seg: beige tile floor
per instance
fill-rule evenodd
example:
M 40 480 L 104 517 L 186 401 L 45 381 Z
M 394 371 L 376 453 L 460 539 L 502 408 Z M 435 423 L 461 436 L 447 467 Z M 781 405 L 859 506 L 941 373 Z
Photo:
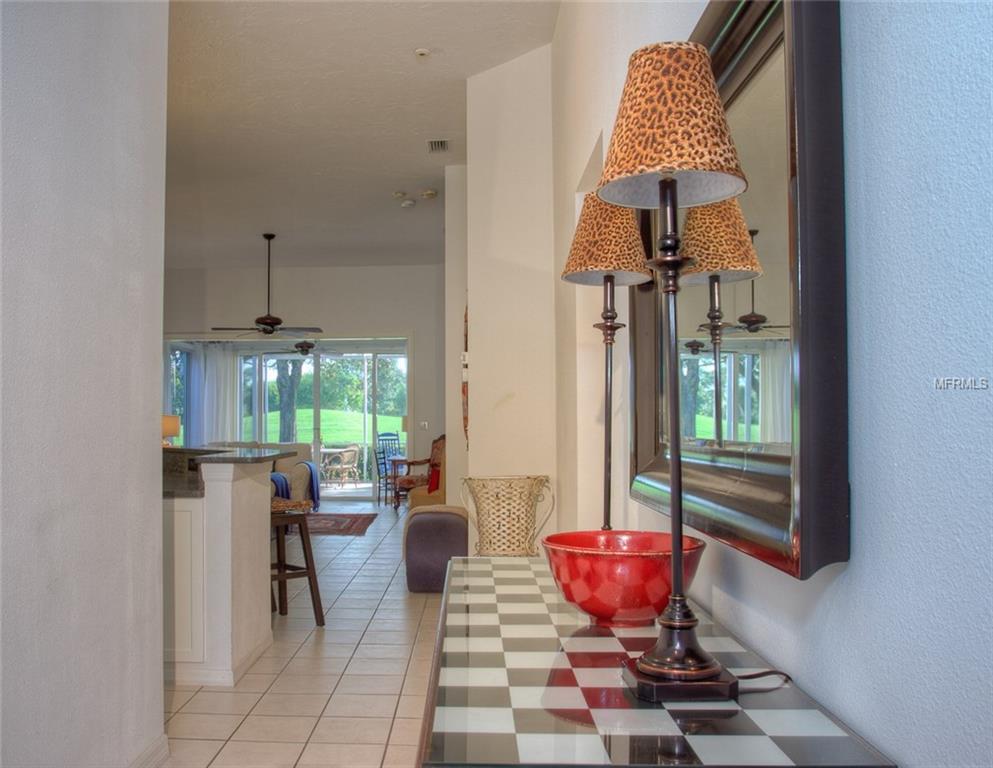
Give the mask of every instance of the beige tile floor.
M 236 767 L 249 768 L 409 767 L 417 765 L 417 750 L 441 596 L 408 594 L 401 559 L 402 519 L 390 507 L 361 502 L 333 501 L 335 511 L 380 513 L 364 537 L 312 536 L 327 626 L 316 629 L 305 580 L 290 581 L 289 616 L 273 616 L 273 644 L 234 688 L 165 686 L 165 725 L 172 753 L 167 765 L 174 768 Z M 289 554 L 294 562 L 303 562 L 297 539 L 291 540 Z

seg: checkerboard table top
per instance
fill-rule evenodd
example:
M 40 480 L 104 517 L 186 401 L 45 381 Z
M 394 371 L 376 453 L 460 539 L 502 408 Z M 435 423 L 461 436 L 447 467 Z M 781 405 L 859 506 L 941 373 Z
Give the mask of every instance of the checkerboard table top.
M 424 766 L 671 765 L 738 766 L 886 766 L 892 764 L 794 686 L 772 678 L 741 681 L 738 701 L 650 704 L 636 699 L 621 680 L 621 664 L 655 644 L 657 628 L 608 628 L 593 626 L 587 616 L 564 601 L 543 558 L 454 558 L 449 569 L 436 665 L 437 684 Z M 701 644 L 738 675 L 770 668 L 767 664 L 699 610 Z

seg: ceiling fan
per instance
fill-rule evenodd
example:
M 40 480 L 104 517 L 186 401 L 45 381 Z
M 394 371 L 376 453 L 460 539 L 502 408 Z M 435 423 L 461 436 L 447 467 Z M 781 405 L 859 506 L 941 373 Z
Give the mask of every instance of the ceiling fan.
M 301 340 L 294 344 L 292 348 L 288 349 L 281 349 L 276 351 L 277 354 L 288 354 L 286 355 L 299 354 L 305 357 L 310 355 L 312 351 L 316 346 L 314 343 L 308 340 Z
M 684 344 L 684 346 L 692 355 L 696 356 L 705 351 L 710 351 L 706 349 L 706 344 L 696 339 L 692 339 Z
M 267 302 L 266 313 L 254 320 L 254 325 L 250 327 L 212 327 L 211 331 L 240 331 L 257 332 L 268 336 L 276 333 L 312 335 L 318 333 L 323 333 L 323 329 L 316 327 L 297 327 L 283 326 L 283 320 L 279 317 L 272 314 L 270 309 L 271 297 L 271 243 L 276 235 L 272 233 L 262 234 L 267 242 Z
M 755 311 L 755 279 L 751 281 L 751 309 L 749 313 L 744 314 L 738 318 L 739 324 L 731 329 L 731 332 L 739 332 L 743 331 L 754 334 L 766 330 L 786 330 L 790 329 L 790 325 L 771 325 L 767 324 L 768 318 L 764 315 Z

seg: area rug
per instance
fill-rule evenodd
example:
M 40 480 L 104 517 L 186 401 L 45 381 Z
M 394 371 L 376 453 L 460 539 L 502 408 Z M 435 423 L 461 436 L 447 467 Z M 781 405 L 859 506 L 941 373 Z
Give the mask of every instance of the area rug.
M 376 518 L 377 514 L 315 513 L 307 516 L 309 531 L 313 534 L 348 536 L 364 536 L 368 528 Z

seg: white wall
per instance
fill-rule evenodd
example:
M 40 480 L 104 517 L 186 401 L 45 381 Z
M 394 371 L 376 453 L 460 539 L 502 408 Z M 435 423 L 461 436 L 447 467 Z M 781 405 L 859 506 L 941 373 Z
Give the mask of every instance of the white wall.
M 446 499 L 449 504 L 458 504 L 462 482 L 468 471 L 468 446 L 463 426 L 462 377 L 462 354 L 464 347 L 465 312 L 467 305 L 467 271 L 466 166 L 447 166 L 445 170 L 445 327 L 444 370 L 446 453 Z
M 993 618 L 990 511 L 993 507 L 993 400 L 990 392 L 936 391 L 932 379 L 941 376 L 992 376 L 989 352 L 993 326 L 988 308 L 993 286 L 989 244 L 993 230 L 993 197 L 989 191 L 993 74 L 989 37 L 993 14 L 988 4 L 843 3 L 842 9 L 848 293 L 850 476 L 852 495 L 852 559 L 801 583 L 716 544 L 709 548 L 692 593 L 713 607 L 720 618 L 903 767 L 992 765 Z M 921 236 L 934 225 L 929 237 L 935 248 L 922 247 Z M 977 343 L 959 343 L 964 328 Z
M 989 766 L 993 758 L 990 695 L 993 680 L 990 528 L 993 416 L 990 392 L 934 391 L 935 376 L 990 376 L 991 217 L 990 172 L 991 8 L 988 4 L 851 3 L 842 6 L 847 203 L 852 532 L 852 559 L 801 583 L 715 542 L 710 543 L 691 594 L 749 644 L 902 766 Z M 702 7 L 664 3 L 628 7 L 604 4 L 563 4 L 554 41 L 556 255 L 561 264 L 575 224 L 575 196 L 600 131 L 607 143 L 629 53 L 645 42 L 686 37 Z M 576 409 L 576 457 L 559 452 L 576 472 L 561 478 L 562 487 L 576 484 L 576 520 L 561 517 L 563 527 L 595 526 L 598 514 L 598 477 L 582 468 L 599 465 L 599 405 L 583 381 L 600 375 L 597 335 L 588 328 L 598 312 L 599 292 L 579 287 L 574 307 L 561 289 L 557 311 L 559 360 L 575 357 L 577 385 L 558 379 L 559 413 Z M 627 361 L 619 353 L 615 373 L 614 505 L 617 524 L 662 529 L 669 519 L 628 500 Z M 628 302 L 618 301 L 622 321 Z M 623 331 L 617 349 L 629 343 Z
M 8 766 L 125 766 L 166 753 L 163 730 L 162 527 L 160 424 L 167 33 L 168 9 L 166 3 L 4 3 L 2 11 L 2 274 L 0 289 L 2 425 L 0 429 L 2 556 L 2 667 L 2 764 Z
M 273 268 L 272 279 L 273 311 L 290 324 L 319 325 L 329 338 L 409 337 L 412 362 L 410 384 L 413 403 L 410 427 L 416 456 L 428 457 L 431 440 L 445 431 L 444 404 L 444 264 L 410 266 L 308 267 Z M 243 326 L 265 310 L 265 269 L 247 269 L 165 270 L 165 331 L 169 336 L 207 333 L 212 326 Z M 417 427 L 421 421 L 428 421 L 427 431 Z
M 556 475 L 555 356 L 554 294 L 556 277 L 553 253 L 552 202 L 551 61 L 550 46 L 544 46 L 467 80 L 467 184 L 469 335 L 469 473 L 474 476 L 528 474 Z
M 602 512 L 603 416 L 603 346 L 601 333 L 591 326 L 600 320 L 603 290 L 557 280 L 572 242 L 582 194 L 595 188 L 609 140 L 631 53 L 640 46 L 662 40 L 687 39 L 704 7 L 703 3 L 562 3 L 552 44 L 554 125 L 554 196 L 557 358 L 560 366 L 556 386 L 559 438 L 558 463 L 562 474 L 559 522 L 563 529 L 599 528 Z M 613 456 L 612 499 L 615 529 L 631 520 L 633 502 L 628 501 L 629 406 L 629 329 L 619 331 L 614 353 Z M 616 299 L 619 321 L 627 323 L 628 304 L 627 289 L 618 289 Z

